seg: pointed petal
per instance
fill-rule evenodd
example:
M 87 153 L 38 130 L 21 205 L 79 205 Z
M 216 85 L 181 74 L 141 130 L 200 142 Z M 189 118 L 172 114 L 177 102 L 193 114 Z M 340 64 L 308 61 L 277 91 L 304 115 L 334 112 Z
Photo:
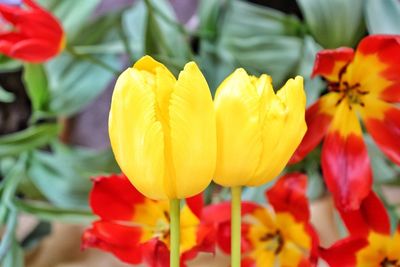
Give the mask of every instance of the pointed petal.
M 357 238 L 352 237 L 340 240 L 333 245 L 327 249 L 321 249 L 320 252 L 321 258 L 325 260 L 331 267 L 352 267 L 356 266 L 357 260 L 356 256 L 357 252 L 368 245 L 368 240 L 364 238 Z
M 320 99 L 308 108 L 305 116 L 308 129 L 300 144 L 290 160 L 290 163 L 296 163 L 300 161 L 320 143 L 322 139 L 325 135 L 329 127 L 333 117 L 336 108 L 336 104 L 338 100 L 338 95 L 336 94 L 328 93 L 320 98 Z
M 94 186 L 90 194 L 90 205 L 94 213 L 96 214 L 105 220 L 116 221 L 120 220 L 123 221 L 130 221 L 134 215 L 134 206 L 140 203 L 144 203 L 145 199 L 143 195 L 136 190 L 124 175 L 113 175 L 108 177 L 102 176 L 94 178 Z
M 249 76 L 244 69 L 238 69 L 224 80 L 218 88 L 215 97 L 215 108 L 216 110 L 218 147 L 217 152 L 217 163 L 214 181 L 219 184 L 225 186 L 234 186 L 245 185 L 254 173 L 257 167 L 261 153 L 262 144 L 261 141 L 261 131 L 259 121 L 259 97 L 256 89 Z
M 363 141 L 361 127 L 354 111 L 350 109 L 345 98 L 339 106 L 323 145 L 322 154 L 322 168 L 324 177 L 328 188 L 333 195 L 337 205 L 343 209 L 357 209 L 360 205 L 363 199 L 368 195 L 371 188 L 372 178 L 371 169 L 366 147 Z
M 264 95 L 268 98 L 265 102 L 261 101 L 261 104 L 265 103 L 266 109 L 262 124 L 262 152 L 259 161 L 259 165 L 253 177 L 246 185 L 253 186 L 258 186 L 267 182 L 278 176 L 290 159 L 301 141 L 307 129 L 305 118 L 305 107 L 306 103 L 305 94 L 303 87 L 303 78 L 298 76 L 294 79 L 289 79 L 285 85 L 275 94 Z
M 111 143 L 115 157 L 120 167 L 136 188 L 147 197 L 154 199 L 165 199 L 167 196 L 163 183 L 165 173 L 164 158 L 164 135 L 161 123 L 156 118 L 156 98 L 151 86 L 146 80 L 139 70 L 131 68 L 123 73 L 118 79 L 113 94 L 109 118 L 109 134 Z
M 355 55 L 354 60 L 347 70 L 347 74 L 350 84 L 360 83 L 360 89 L 369 93 L 369 95 L 390 102 L 400 102 L 400 37 L 391 35 L 369 35 L 360 42 Z
M 323 50 L 317 53 L 312 74 L 312 77 L 319 75 L 324 77 L 328 80 L 334 82 L 338 81 L 340 72 L 343 67 L 349 63 L 353 59 L 354 53 L 353 49 L 344 47 L 333 50 Z
M 365 125 L 368 131 L 378 146 L 388 158 L 400 166 L 400 108 L 392 104 L 389 104 L 385 102 L 368 98 L 369 100 L 365 103 L 366 107 L 362 114 Z
M 92 224 L 92 228 L 86 230 L 82 237 L 82 246 L 84 249 L 89 248 L 96 248 L 113 253 L 117 257 L 124 262 L 133 264 L 137 264 L 142 261 L 142 257 L 139 243 L 141 238 L 142 232 L 141 228 L 120 225 L 105 221 L 98 221 Z
M 184 69 L 180 74 L 170 98 L 169 114 L 172 162 L 174 169 L 175 179 L 167 182 L 166 186 L 174 194 L 169 197 L 182 198 L 189 197 L 199 193 L 205 189 L 211 182 L 215 170 L 216 158 L 216 131 L 215 114 L 211 94 L 206 81 L 200 70 L 194 62 L 187 63 Z
M 362 202 L 359 209 L 355 210 L 346 211 L 338 209 L 345 224 L 351 235 L 367 236 L 370 230 L 383 234 L 390 235 L 390 222 L 388 214 L 383 204 L 375 193 L 372 190 L 370 193 Z
M 294 216 L 296 220 L 306 222 L 308 223 L 309 218 L 310 214 L 307 197 L 306 198 L 307 182 L 307 176 L 303 174 L 299 173 L 290 173 L 292 174 L 287 174 L 279 179 L 272 188 L 265 192 L 269 202 L 277 213 L 282 212 L 288 212 Z

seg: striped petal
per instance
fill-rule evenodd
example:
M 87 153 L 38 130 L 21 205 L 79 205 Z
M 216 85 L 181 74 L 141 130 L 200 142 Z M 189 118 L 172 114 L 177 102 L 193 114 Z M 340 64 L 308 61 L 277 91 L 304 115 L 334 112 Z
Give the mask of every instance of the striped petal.
M 366 147 L 363 141 L 361 128 L 356 114 L 350 107 L 346 98 L 339 105 L 331 126 L 323 144 L 322 155 L 322 168 L 324 177 L 328 188 L 333 195 L 336 203 L 341 209 L 357 209 L 360 205 L 363 199 L 369 194 L 372 181 L 371 169 Z
M 308 108 L 305 115 L 307 126 L 307 131 L 300 144 L 291 158 L 290 163 L 296 163 L 300 161 L 319 144 L 325 135 L 329 127 L 336 109 L 336 105 L 339 97 L 338 94 L 334 94 L 330 93 L 321 97 L 320 99 Z
M 387 157 L 400 166 L 400 108 L 392 104 L 372 98 L 367 98 L 366 106 L 362 114 L 365 125 L 368 131 L 378 146 L 384 153 Z
M 339 79 L 339 75 L 343 67 L 349 63 L 353 59 L 354 55 L 353 49 L 349 48 L 339 48 L 334 50 L 323 50 L 319 52 L 316 56 L 314 67 L 312 74 L 312 77 L 319 75 L 323 77 L 332 82 L 337 82 Z

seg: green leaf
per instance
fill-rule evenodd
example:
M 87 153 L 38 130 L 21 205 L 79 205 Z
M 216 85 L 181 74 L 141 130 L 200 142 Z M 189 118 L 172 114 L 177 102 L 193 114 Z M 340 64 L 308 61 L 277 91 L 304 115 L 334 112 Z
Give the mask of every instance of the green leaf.
M 11 247 L 5 258 L 2 266 L 5 267 L 23 267 L 25 266 L 24 261 L 24 253 L 17 240 L 16 241 L 16 237 L 14 237 L 11 244 Z
M 96 218 L 91 211 L 87 210 L 80 210 L 75 208 L 71 209 L 67 209 L 63 208 L 55 207 L 45 203 L 29 201 L 15 200 L 15 206 L 20 212 L 30 214 L 42 220 L 49 221 L 53 221 L 71 223 L 87 223 L 92 221 Z
M 314 103 L 319 97 L 321 93 L 326 87 L 325 81 L 324 83 L 321 78 L 317 77 L 312 79 L 311 76 L 312 70 L 314 66 L 315 59 L 317 52 L 323 49 L 315 41 L 312 37 L 306 36 L 304 39 L 301 55 L 300 63 L 297 69 L 296 74 L 304 77 L 304 84 L 307 96 L 307 104 L 308 106 Z
M 52 11 L 60 20 L 67 34 L 67 42 L 70 43 L 70 41 L 77 37 L 78 34 L 85 24 L 91 17 L 95 9 L 99 4 L 101 0 L 88 0 L 82 1 L 78 3 L 74 1 L 65 1 L 43 0 L 39 0 L 39 3 L 48 9 Z
M 47 77 L 44 67 L 40 64 L 28 64 L 27 62 L 24 66 L 23 78 L 27 92 L 30 98 L 34 112 L 41 111 L 46 111 L 49 103 L 50 97 L 48 86 Z
M 297 0 L 298 4 L 302 11 L 310 31 L 319 44 L 326 48 L 336 48 L 342 46 L 354 47 L 359 41 L 365 33 L 365 27 L 363 19 L 363 0 L 354 0 L 350 1 L 346 0 Z
M 102 152 L 83 149 L 72 149 L 60 144 L 53 145 L 53 153 L 48 152 L 36 151 L 32 153 L 29 162 L 28 175 L 36 186 L 49 201 L 58 207 L 69 208 L 77 208 L 75 207 L 87 208 L 88 195 L 92 185 L 89 178 L 95 176 L 107 173 L 120 172 L 110 150 L 100 151 Z
M 24 152 L 43 146 L 49 143 L 52 139 L 56 138 L 59 132 L 59 128 L 57 124 L 45 124 L 35 125 L 28 128 L 22 131 L 0 137 L 0 158 L 6 156 L 17 155 Z
M 281 85 L 297 66 L 302 47 L 303 26 L 296 18 L 272 9 L 240 1 L 233 1 L 226 15 L 220 33 L 220 39 L 217 45 L 219 57 L 228 64 L 233 64 L 234 67 L 243 67 L 251 73 L 257 75 L 263 73 L 267 73 L 273 77 L 274 84 L 277 86 Z
M 173 73 L 177 74 L 192 56 L 185 29 L 176 19 L 172 8 L 168 1 L 163 0 L 159 1 L 149 0 L 147 1 L 139 1 L 123 13 L 122 22 L 122 30 L 129 42 L 130 49 L 136 55 L 137 59 L 145 54 L 149 54 L 166 65 Z
M 370 0 L 364 0 L 365 5 L 364 8 L 365 17 L 367 28 L 370 34 L 400 34 L 400 2 L 397 0 L 386 0 L 382 1 Z
M 14 101 L 15 99 L 15 95 L 10 92 L 6 91 L 3 87 L 0 86 L 0 102 L 10 103 Z
M 9 214 L 6 225 L 5 232 L 1 240 L 0 247 L 0 262 L 2 262 L 4 258 L 6 260 L 9 256 L 9 254 L 12 254 L 12 248 L 15 236 L 15 232 L 17 223 L 17 212 L 13 209 Z
M 50 114 L 68 116 L 76 113 L 83 109 L 86 105 L 95 99 L 106 87 L 111 82 L 115 74 L 90 61 L 76 58 L 70 55 L 64 53 L 46 64 L 45 67 L 48 77 L 51 99 L 49 108 Z M 115 56 L 110 55 L 97 56 L 97 59 L 109 63 L 116 68 L 119 64 Z

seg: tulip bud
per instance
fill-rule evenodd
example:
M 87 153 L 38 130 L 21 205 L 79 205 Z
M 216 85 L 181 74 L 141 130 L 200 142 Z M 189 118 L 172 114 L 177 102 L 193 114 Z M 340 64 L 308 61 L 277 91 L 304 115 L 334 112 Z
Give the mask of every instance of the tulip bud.
M 149 56 L 145 56 L 132 67 L 123 72 L 118 79 L 113 94 L 109 119 L 109 134 L 113 151 L 120 168 L 139 191 L 149 198 L 158 200 L 165 199 L 180 199 L 190 197 L 203 191 L 210 183 L 215 170 L 216 154 L 216 143 L 215 114 L 211 95 L 206 81 L 196 64 L 192 62 L 185 65 L 177 80 L 166 67 Z
M 217 165 L 214 180 L 218 184 L 231 187 L 238 186 L 258 186 L 271 180 L 280 173 L 301 141 L 307 129 L 305 121 L 305 107 L 306 101 L 303 86 L 303 78 L 299 76 L 290 80 L 275 94 L 270 77 L 264 74 L 259 77 L 249 76 L 244 69 L 238 69 L 224 80 L 217 90 L 215 98 L 215 103 L 217 126 Z

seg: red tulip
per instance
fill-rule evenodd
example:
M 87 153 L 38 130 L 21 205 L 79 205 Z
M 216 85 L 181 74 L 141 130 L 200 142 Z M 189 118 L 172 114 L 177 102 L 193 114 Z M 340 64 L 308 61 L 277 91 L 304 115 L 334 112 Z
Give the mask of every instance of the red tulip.
M 50 59 L 57 55 L 64 48 L 65 40 L 63 29 L 58 20 L 50 13 L 41 7 L 32 0 L 23 0 L 21 5 L 0 4 L 0 53 L 12 58 L 34 63 L 39 63 Z

